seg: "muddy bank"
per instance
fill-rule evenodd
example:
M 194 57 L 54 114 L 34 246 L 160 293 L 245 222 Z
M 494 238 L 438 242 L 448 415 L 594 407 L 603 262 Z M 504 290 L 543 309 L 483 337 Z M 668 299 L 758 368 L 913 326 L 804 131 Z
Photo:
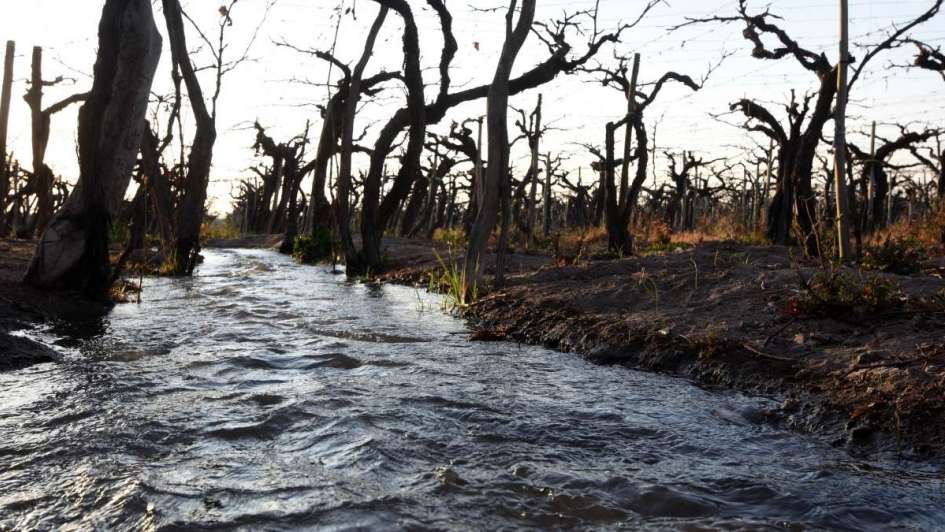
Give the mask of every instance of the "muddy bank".
M 945 454 L 945 312 L 918 308 L 914 304 L 945 289 L 945 281 L 935 275 L 883 276 L 901 287 L 905 305 L 869 316 L 834 315 L 818 318 L 793 315 L 789 307 L 800 291 L 799 275 L 812 276 L 814 264 L 796 268 L 785 248 L 745 246 L 731 243 L 708 243 L 688 250 L 617 260 L 592 260 L 579 265 L 555 265 L 550 257 L 537 254 L 512 254 L 508 259 L 508 286 L 488 294 L 467 311 L 480 340 L 501 339 L 546 346 L 577 353 L 600 364 L 614 364 L 686 377 L 706 386 L 720 386 L 779 397 L 784 401 L 780 410 L 762 413 L 768 420 L 830 437 L 839 445 L 866 450 L 892 449 L 924 456 Z M 0 370 L 48 360 L 53 355 L 42 346 L 7 333 L 41 322 L 92 319 L 104 309 L 67 294 L 50 294 L 34 291 L 17 283 L 33 249 L 29 241 L 1 241 L 0 246 L 0 353 L 19 353 L 0 356 Z M 427 286 L 431 274 L 441 270 L 441 261 L 461 264 L 462 257 L 438 242 L 385 238 L 385 254 L 391 266 L 378 280 Z M 279 237 L 251 236 L 239 240 L 210 242 L 207 247 L 274 247 Z M 493 274 L 494 255 L 485 256 L 486 274 Z M 927 272 L 942 272 L 942 264 L 930 264 Z
M 576 266 L 552 266 L 549 260 L 525 256 L 509 261 L 523 266 L 511 276 L 507 287 L 486 296 L 467 311 L 481 339 L 505 339 L 579 353 L 594 362 L 656 371 L 690 378 L 703 385 L 728 387 L 783 398 L 782 408 L 764 415 L 799 430 L 825 434 L 839 444 L 862 450 L 894 450 L 921 456 L 942 455 L 945 450 L 945 314 L 919 304 L 945 288 L 942 278 L 925 274 L 910 276 L 880 275 L 901 286 L 904 306 L 868 316 L 804 317 L 790 312 L 800 288 L 799 275 L 812 276 L 816 265 L 793 266 L 786 248 L 750 247 L 732 243 L 710 243 L 686 250 L 645 257 L 598 261 Z M 388 280 L 423 283 L 434 263 L 415 255 L 410 263 L 385 274 Z
M 108 310 L 108 306 L 87 300 L 76 294 L 64 293 L 52 293 L 35 290 L 19 283 L 36 246 L 34 241 L 21 240 L 0 240 L 0 372 L 13 370 L 55 360 L 56 353 L 42 344 L 12 333 L 33 327 L 41 323 L 66 321 L 76 323 L 97 319 Z

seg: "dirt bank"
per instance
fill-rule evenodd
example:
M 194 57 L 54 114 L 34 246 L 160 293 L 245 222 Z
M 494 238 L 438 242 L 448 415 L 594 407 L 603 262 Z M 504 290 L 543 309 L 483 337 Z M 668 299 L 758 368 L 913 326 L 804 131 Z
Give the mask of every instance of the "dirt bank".
M 688 250 L 643 257 L 598 261 L 576 266 L 552 267 L 547 259 L 514 255 L 510 264 L 529 265 L 513 273 L 506 288 L 489 294 L 467 311 L 483 339 L 506 339 L 579 353 L 596 363 L 615 364 L 687 377 L 701 384 L 776 395 L 785 400 L 780 411 L 766 413 L 769 419 L 802 430 L 828 434 L 837 444 L 859 449 L 894 449 L 923 456 L 945 453 L 945 313 L 923 304 L 945 288 L 943 279 L 927 274 L 912 276 L 879 275 L 901 286 L 901 306 L 865 316 L 841 315 L 814 317 L 797 315 L 793 308 L 800 292 L 800 276 L 811 277 L 816 265 L 793 266 L 786 248 L 745 246 L 732 243 L 710 243 Z M 425 282 L 427 270 L 435 269 L 428 252 L 414 254 L 410 263 L 386 273 L 389 280 Z M 942 265 L 928 265 L 934 271 Z
M 23 368 L 35 364 L 54 360 L 56 353 L 44 345 L 11 333 L 20 330 L 27 329 L 40 323 L 58 321 L 80 322 L 95 319 L 107 311 L 108 306 L 86 300 L 76 294 L 62 293 L 51 293 L 35 290 L 20 283 L 36 244 L 32 241 L 20 240 L 0 240 L 0 372 Z
M 683 376 L 705 386 L 718 386 L 782 397 L 782 408 L 765 414 L 766 420 L 827 436 L 856 450 L 894 449 L 921 456 L 945 455 L 945 308 L 923 304 L 945 289 L 942 264 L 928 264 L 925 273 L 913 276 L 879 275 L 901 287 L 900 305 L 866 315 L 806 316 L 792 311 L 800 290 L 799 278 L 812 276 L 817 266 L 793 264 L 786 248 L 746 246 L 732 243 L 707 243 L 688 250 L 616 260 L 592 260 L 578 265 L 556 266 L 550 257 L 536 254 L 512 254 L 508 259 L 508 287 L 488 294 L 466 311 L 480 339 L 502 339 L 545 346 L 581 354 L 592 361 Z M 92 319 L 104 309 L 70 295 L 40 293 L 17 283 L 32 251 L 33 242 L 0 240 L 0 354 L 0 371 L 50 359 L 52 354 L 42 346 L 7 333 L 43 321 Z M 431 274 L 452 257 L 445 245 L 428 241 L 386 238 L 385 247 L 390 267 L 379 280 L 427 286 Z M 279 243 L 275 237 L 255 237 L 209 243 L 207 247 L 271 247 Z M 493 255 L 483 258 L 487 274 L 492 274 Z

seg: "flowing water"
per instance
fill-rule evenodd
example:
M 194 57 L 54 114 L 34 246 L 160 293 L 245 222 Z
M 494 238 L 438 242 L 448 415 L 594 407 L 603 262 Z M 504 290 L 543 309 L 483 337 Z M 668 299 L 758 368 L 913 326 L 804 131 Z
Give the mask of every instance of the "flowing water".
M 148 279 L 143 303 L 118 306 L 105 321 L 77 329 L 52 328 L 34 334 L 56 343 L 65 360 L 0 375 L 0 529 L 435 529 L 589 528 L 600 529 L 945 529 L 945 483 L 941 469 L 932 465 L 858 460 L 815 439 L 760 422 L 753 413 L 773 405 L 768 400 L 703 390 L 683 380 L 586 363 L 576 356 L 508 343 L 468 343 L 464 323 L 441 312 L 438 298 L 406 287 L 352 284 L 322 268 L 299 266 L 269 251 L 210 251 L 194 279 Z

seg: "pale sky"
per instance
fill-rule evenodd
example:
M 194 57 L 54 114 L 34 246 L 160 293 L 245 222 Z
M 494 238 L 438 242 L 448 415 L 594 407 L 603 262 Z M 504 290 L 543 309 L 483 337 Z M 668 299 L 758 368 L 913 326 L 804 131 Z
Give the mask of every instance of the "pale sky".
M 624 33 L 623 43 L 605 48 L 598 57 L 605 63 L 617 54 L 642 53 L 641 81 L 653 81 L 668 69 L 698 78 L 727 51 L 735 53 L 718 68 L 698 94 L 675 85 L 666 88 L 645 117 L 652 139 L 654 122 L 659 152 L 688 150 L 713 158 L 733 153 L 733 146 L 749 144 L 745 132 L 709 117 L 727 110 L 729 103 L 743 97 L 755 97 L 776 111 L 794 89 L 800 94 L 816 87 L 815 77 L 790 59 L 763 61 L 750 58 L 750 44 L 741 37 L 742 24 L 703 25 L 668 34 L 666 29 L 688 16 L 733 15 L 737 0 L 670 0 L 669 5 L 660 5 L 636 28 Z M 301 133 L 307 119 L 313 122 L 313 139 L 321 123 L 315 105 L 326 101 L 326 88 L 298 82 L 324 83 L 328 74 L 326 63 L 274 45 L 283 39 L 303 48 L 330 49 L 334 34 L 339 0 L 277 0 L 244 64 L 225 79 L 219 110 L 218 133 L 210 191 L 213 211 L 227 211 L 233 184 L 254 162 L 252 121 L 257 118 L 278 141 Z M 0 41 L 13 40 L 17 43 L 13 108 L 9 135 L 11 148 L 27 167 L 29 159 L 29 111 L 21 96 L 26 92 L 31 46 L 38 45 L 45 48 L 44 75 L 48 80 L 61 75 L 76 81 L 46 89 L 46 106 L 74 92 L 88 91 L 96 44 L 96 28 L 104 0 L 0 0 Z M 873 119 L 879 123 L 879 134 L 896 135 L 892 122 L 913 122 L 919 125 L 945 126 L 945 85 L 937 74 L 915 70 L 887 69 L 888 65 L 910 63 L 914 48 L 889 51 L 874 60 L 852 94 L 850 140 L 866 145 L 861 133 Z M 620 93 L 590 82 L 586 76 L 561 76 L 552 83 L 512 98 L 513 106 L 532 108 L 539 93 L 544 93 L 544 118 L 558 129 L 547 135 L 542 151 L 571 153 L 567 167 L 575 176 L 582 166 L 586 183 L 590 177 L 589 157 L 577 143 L 603 144 L 603 124 L 621 118 L 625 104 Z M 496 7 L 499 0 L 446 0 L 454 16 L 454 32 L 459 45 L 452 75 L 454 89 L 486 83 L 491 80 L 502 39 L 504 12 L 480 13 L 470 7 Z M 779 0 L 770 2 L 773 11 L 785 18 L 778 23 L 805 47 L 836 58 L 837 0 Z M 893 24 L 907 21 L 931 5 L 931 0 L 851 0 L 851 38 L 854 43 L 876 43 Z M 75 136 L 76 106 L 54 116 L 47 164 L 71 181 L 76 178 Z M 435 97 L 441 37 L 438 21 L 424 1 L 412 0 L 420 32 L 428 102 Z M 346 15 L 342 19 L 335 55 L 353 64 L 378 7 L 371 0 L 343 0 L 346 7 L 355 7 L 357 21 Z M 399 69 L 402 62 L 399 17 L 391 12 L 366 74 Z M 240 0 L 233 12 L 231 56 L 241 54 L 262 17 L 268 0 Z M 357 130 L 383 122 L 405 102 L 401 86 L 393 84 L 358 116 Z M 600 27 L 606 28 L 634 19 L 645 2 L 641 0 L 601 0 Z M 184 0 L 185 8 L 207 32 L 215 32 L 221 0 Z M 567 11 L 593 8 L 594 0 L 540 0 L 536 20 L 547 20 Z M 543 44 L 531 35 L 516 64 L 516 73 L 530 68 L 548 54 Z M 945 13 L 916 30 L 912 36 L 935 45 L 945 44 Z M 484 114 L 485 100 L 457 107 L 431 131 L 446 133 L 451 121 Z M 166 94 L 170 85 L 169 50 L 164 51 L 153 91 Z M 512 155 L 519 168 L 528 165 L 522 142 Z M 665 159 L 660 155 L 655 166 L 659 180 L 666 175 Z M 158 0 L 154 5 L 159 31 L 166 33 Z M 199 47 L 197 35 L 188 28 L 191 49 Z M 196 65 L 207 64 L 208 55 L 195 54 Z M 582 51 L 582 37 L 572 39 L 576 52 Z M 373 145 L 373 130 L 363 142 Z M 761 10 L 765 2 L 748 2 Z M 205 93 L 212 80 L 205 78 Z M 193 121 L 185 111 L 185 124 Z

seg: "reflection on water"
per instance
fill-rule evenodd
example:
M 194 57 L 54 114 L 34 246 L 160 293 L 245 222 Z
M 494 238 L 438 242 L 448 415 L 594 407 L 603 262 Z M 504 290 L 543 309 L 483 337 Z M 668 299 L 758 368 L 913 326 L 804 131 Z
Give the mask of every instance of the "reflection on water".
M 45 332 L 66 352 L 65 360 L 0 376 L 0 529 L 49 529 L 71 524 L 104 529 L 285 528 L 448 529 L 541 528 L 546 527 L 688 529 L 879 528 L 942 529 L 945 525 L 945 487 L 940 470 L 931 465 L 860 462 L 813 439 L 757 422 L 756 410 L 772 406 L 765 400 L 701 390 L 681 380 L 588 364 L 572 355 L 508 344 L 468 343 L 463 322 L 441 314 L 437 298 L 409 288 L 352 284 L 319 268 L 297 266 L 286 258 L 264 251 L 211 251 L 194 279 L 150 279 L 142 305 L 121 305 L 91 334 L 56 329 Z

